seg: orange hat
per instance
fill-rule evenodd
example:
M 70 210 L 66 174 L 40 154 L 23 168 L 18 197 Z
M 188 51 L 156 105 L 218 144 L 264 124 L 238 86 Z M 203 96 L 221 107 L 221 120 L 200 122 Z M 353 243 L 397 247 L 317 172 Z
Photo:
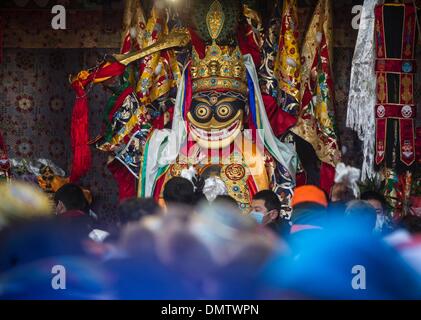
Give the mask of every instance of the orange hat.
M 323 207 L 327 207 L 328 204 L 326 196 L 323 190 L 313 185 L 305 185 L 296 188 L 293 196 L 291 206 L 293 207 L 301 203 L 316 203 L 323 206 Z

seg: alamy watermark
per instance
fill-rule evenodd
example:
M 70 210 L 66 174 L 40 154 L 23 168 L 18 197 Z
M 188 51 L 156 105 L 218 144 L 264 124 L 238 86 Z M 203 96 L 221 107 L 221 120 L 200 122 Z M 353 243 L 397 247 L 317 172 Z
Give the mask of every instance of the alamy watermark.
M 65 290 L 66 288 L 66 270 L 64 266 L 62 265 L 54 265 L 51 270 L 51 272 L 53 275 L 51 282 L 51 287 L 55 290 Z
M 51 12 L 55 16 L 52 18 L 51 25 L 54 30 L 65 30 L 67 29 L 66 22 L 66 8 L 62 5 L 54 5 L 51 10 Z M 363 8 L 363 6 L 361 5 L 354 5 L 351 10 L 352 14 L 354 15 L 351 22 L 351 25 L 354 30 L 358 30 L 360 25 L 360 21 Z
M 351 22 L 351 25 L 354 30 L 358 30 L 360 25 L 360 21 L 362 13 L 363 7 L 362 5 L 354 5 L 352 8 L 352 14 L 354 15 Z
M 352 267 L 351 273 L 354 275 L 351 282 L 351 285 L 354 290 L 366 290 L 366 270 L 364 266 L 360 265 L 356 265 Z
M 66 23 L 66 10 L 64 6 L 62 5 L 56 5 L 52 7 L 51 12 L 51 13 L 55 15 L 52 19 L 51 23 L 51 27 L 55 30 L 64 30 L 67 28 Z

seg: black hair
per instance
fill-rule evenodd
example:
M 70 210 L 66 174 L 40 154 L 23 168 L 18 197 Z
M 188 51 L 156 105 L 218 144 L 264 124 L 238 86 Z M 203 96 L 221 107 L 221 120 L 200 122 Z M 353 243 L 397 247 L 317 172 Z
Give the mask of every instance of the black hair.
M 158 212 L 160 207 L 153 198 L 130 198 L 132 199 L 127 199 L 121 202 L 117 208 L 116 213 L 119 220 L 122 224 L 126 224 L 130 222 L 134 222 L 139 220 L 143 217 L 148 215 L 152 215 Z
M 254 195 L 253 200 L 264 200 L 265 202 L 265 206 L 268 211 L 276 210 L 279 212 L 281 209 L 282 204 L 281 203 L 276 193 L 271 190 L 262 190 Z
M 180 177 L 173 177 L 165 184 L 163 193 L 163 197 L 166 203 L 172 203 L 190 205 L 194 205 L 196 202 L 196 195 L 194 191 L 194 187 L 192 183 L 187 179 Z
M 87 213 L 89 209 L 89 204 L 85 197 L 83 190 L 77 185 L 69 183 L 64 185 L 59 189 L 57 191 L 54 196 L 54 200 L 56 204 L 60 201 L 62 202 L 68 211 L 73 210 L 79 210 Z
M 367 191 L 363 193 L 362 193 L 360 197 L 361 200 L 376 200 L 380 202 L 382 204 L 383 210 L 387 209 L 387 202 L 385 197 L 381 194 L 375 191 Z
M 351 219 L 354 221 L 367 228 L 367 230 L 371 232 L 375 228 L 376 224 L 376 211 L 374 207 L 365 200 L 354 200 L 349 202 L 345 211 L 345 215 L 347 219 Z
M 213 202 L 215 204 L 226 204 L 231 205 L 237 208 L 238 208 L 238 204 L 236 200 L 232 197 L 228 195 L 218 195 Z

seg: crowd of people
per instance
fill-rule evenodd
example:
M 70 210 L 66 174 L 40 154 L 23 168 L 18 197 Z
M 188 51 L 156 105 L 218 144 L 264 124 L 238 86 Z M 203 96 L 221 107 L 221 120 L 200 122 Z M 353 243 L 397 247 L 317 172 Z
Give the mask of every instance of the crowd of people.
M 308 185 L 297 187 L 292 200 L 292 213 L 290 217 L 281 214 L 281 204 L 277 195 L 270 190 L 263 190 L 254 195 L 250 209 L 246 212 L 240 210 L 235 200 L 222 194 L 210 203 L 189 180 L 180 177 L 171 179 L 165 186 L 164 195 L 165 205 L 160 205 L 152 198 L 135 198 L 122 201 L 115 212 L 118 222 L 113 225 L 104 225 L 99 217 L 93 215 L 82 189 L 75 184 L 66 184 L 55 193 L 53 202 L 35 187 L 16 182 L 0 185 L 0 299 L 421 299 L 421 218 L 414 215 L 408 216 L 398 221 L 391 219 L 384 196 L 374 191 L 362 193 L 358 198 L 345 186 L 336 184 L 329 195 L 316 186 Z M 66 274 L 59 274 L 57 266 Z

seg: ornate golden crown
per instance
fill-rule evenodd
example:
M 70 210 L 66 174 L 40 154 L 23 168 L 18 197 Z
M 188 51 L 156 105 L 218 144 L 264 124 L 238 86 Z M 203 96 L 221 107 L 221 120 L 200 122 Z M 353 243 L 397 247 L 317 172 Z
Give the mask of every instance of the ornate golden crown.
M 212 45 L 207 47 L 204 59 L 200 59 L 199 55 L 193 47 L 191 72 L 193 92 L 219 89 L 236 91 L 247 95 L 246 69 L 244 64 L 242 55 L 238 47 L 232 48 L 225 46 L 218 46 L 215 42 Z
M 210 7 L 206 17 L 206 22 L 209 34 L 212 40 L 212 45 L 206 47 L 206 53 L 204 59 L 201 59 L 194 46 L 192 52 L 192 64 L 191 69 L 193 92 L 218 89 L 231 90 L 246 94 L 247 92 L 246 70 L 240 50 L 238 46 L 234 48 L 226 46 L 221 46 L 217 45 L 216 40 L 222 31 L 225 20 L 225 15 L 221 4 L 218 0 L 214 0 Z

